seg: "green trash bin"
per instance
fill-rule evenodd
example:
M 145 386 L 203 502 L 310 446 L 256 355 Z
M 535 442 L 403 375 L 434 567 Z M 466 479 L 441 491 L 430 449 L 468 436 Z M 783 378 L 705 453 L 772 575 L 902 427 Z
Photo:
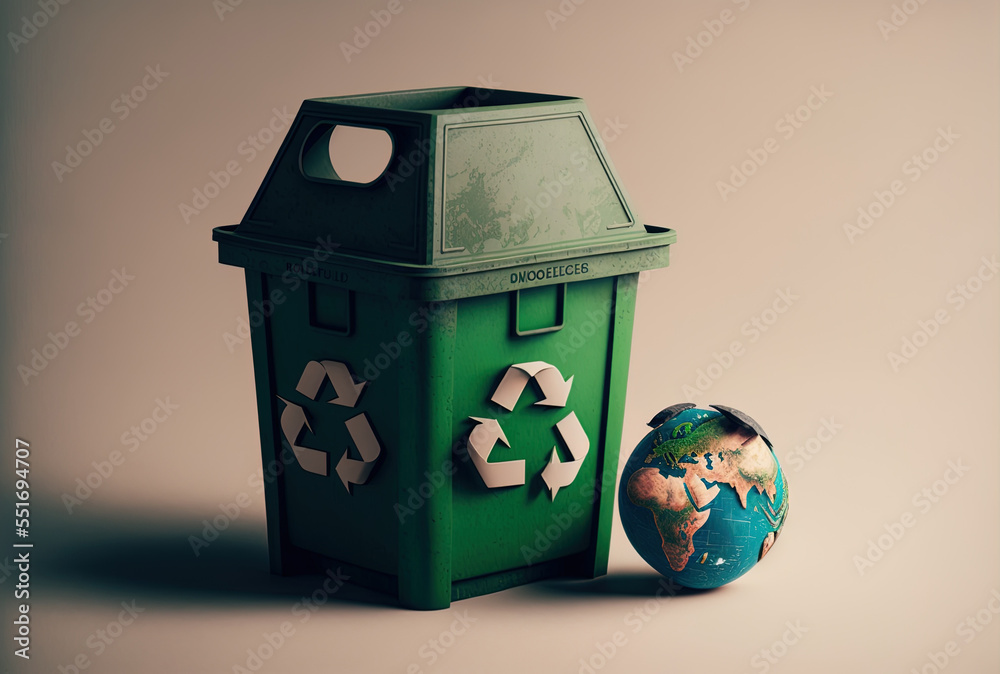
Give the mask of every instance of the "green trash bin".
M 245 268 L 258 405 L 271 571 L 280 574 L 301 573 L 321 563 L 340 563 L 353 582 L 395 595 L 405 608 L 438 609 L 454 601 L 549 577 L 592 578 L 606 573 L 638 273 L 667 265 L 673 230 L 643 225 L 629 204 L 581 98 L 458 87 L 307 100 L 302 105 L 242 223 L 214 229 L 221 263 Z M 331 153 L 338 128 L 387 135 L 387 165 L 381 174 L 365 183 L 350 180 Z

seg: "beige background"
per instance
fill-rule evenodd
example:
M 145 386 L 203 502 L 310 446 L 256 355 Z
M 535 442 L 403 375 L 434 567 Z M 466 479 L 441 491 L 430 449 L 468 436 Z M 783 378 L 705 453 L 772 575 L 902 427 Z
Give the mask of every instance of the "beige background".
M 890 20 L 894 3 L 773 0 L 649 3 L 588 0 L 551 27 L 560 3 L 410 2 L 349 64 L 338 46 L 387 4 L 245 1 L 220 17 L 210 1 L 69 3 L 17 51 L 3 44 L 3 212 L 0 263 L 3 275 L 2 445 L 8 458 L 15 436 L 31 440 L 33 501 L 32 660 L 6 665 L 13 672 L 57 672 L 83 653 L 91 672 L 230 672 L 288 619 L 296 630 L 261 669 L 266 672 L 377 671 L 580 671 L 580 658 L 600 664 L 598 644 L 622 638 L 601 671 L 935 671 L 927 656 L 954 641 L 948 672 L 997 671 L 1000 622 L 987 606 L 1000 581 L 998 538 L 998 282 L 994 276 L 960 309 L 947 295 L 998 252 L 998 15 L 996 2 L 966 0 L 906 4 L 914 14 L 885 39 L 877 22 Z M 644 276 L 639 295 L 622 454 L 626 458 L 653 412 L 680 399 L 720 352 L 739 340 L 743 354 L 693 402 L 744 408 L 768 429 L 789 477 L 792 503 L 786 532 L 763 565 L 719 592 L 652 601 L 657 582 L 615 524 L 609 578 L 589 584 L 544 583 L 462 602 L 432 614 L 402 611 L 346 590 L 303 623 L 291 611 L 318 579 L 271 580 L 266 573 L 263 500 L 247 483 L 260 467 L 250 345 L 227 349 L 222 336 L 247 315 L 242 273 L 218 264 L 210 229 L 239 221 L 279 145 L 276 139 L 249 162 L 237 149 L 279 110 L 316 96 L 474 83 L 482 76 L 505 88 L 582 96 L 599 125 L 615 119 L 623 129 L 607 148 L 642 218 L 679 230 L 670 268 Z M 166 397 L 179 408 L 70 516 L 59 500 Z M 136 277 L 28 386 L 16 372 L 32 355 L 122 268 Z M 245 494 L 251 501 L 238 520 L 196 561 L 186 542 L 219 507 Z M 185 224 L 177 206 L 233 158 L 243 169 L 203 212 Z M 842 227 L 897 178 L 907 189 L 874 225 L 851 244 Z M 51 166 L 106 116 L 116 127 L 80 166 L 58 180 Z M 724 202 L 716 183 L 771 136 L 779 150 Z M 949 319 L 910 362 L 894 371 L 886 355 L 940 309 Z M 854 558 L 909 511 L 916 523 L 862 576 Z M 126 119 L 118 121 L 111 104 L 156 65 L 169 74 Z M 735 19 L 681 72 L 672 57 L 727 8 Z M 934 142 L 941 126 L 959 137 L 915 183 L 903 165 Z M 742 328 L 787 288 L 798 298 L 758 340 Z M 774 123 L 806 102 L 813 86 L 833 93 L 787 140 Z M 912 497 L 944 476 L 950 460 L 971 468 L 924 513 Z M 146 610 L 99 654 L 93 635 L 116 620 L 124 600 Z M 431 663 L 429 644 L 451 625 L 458 611 L 477 621 Z M 37 3 L 4 2 L 0 29 L 19 32 Z M 955 626 L 979 612 L 992 622 L 967 643 Z M 825 418 L 843 426 L 827 443 L 815 438 Z M 790 642 L 772 664 L 760 654 L 785 635 Z M 806 463 L 787 456 L 806 444 L 819 451 Z M 5 612 L 15 580 L 1 571 Z M 1 663 L 11 662 L 8 613 Z M 786 622 L 808 630 L 793 638 Z

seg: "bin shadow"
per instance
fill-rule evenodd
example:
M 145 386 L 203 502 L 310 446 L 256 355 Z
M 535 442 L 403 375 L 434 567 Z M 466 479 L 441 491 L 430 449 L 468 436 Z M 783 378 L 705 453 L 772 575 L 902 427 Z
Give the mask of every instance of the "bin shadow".
M 189 537 L 199 535 L 201 529 L 189 523 L 161 519 L 152 521 L 103 516 L 87 518 L 87 522 L 57 531 L 51 540 L 40 535 L 46 551 L 37 550 L 39 576 L 44 575 L 46 584 L 68 594 L 84 595 L 135 594 L 164 603 L 220 605 L 276 603 L 291 606 L 303 601 L 307 609 L 326 604 L 364 604 L 376 606 L 399 607 L 395 598 L 347 583 L 338 583 L 337 566 L 314 573 L 283 577 L 270 574 L 265 532 L 256 524 L 233 523 L 206 547 L 194 552 Z
M 593 579 L 581 580 L 544 580 L 528 586 L 532 592 L 552 597 L 576 597 L 590 601 L 597 597 L 618 598 L 625 597 L 654 598 L 667 599 L 701 595 L 714 592 L 722 591 L 722 588 L 706 589 L 693 589 L 673 584 L 661 575 L 652 573 L 613 573 Z
M 81 596 L 137 596 L 164 604 L 222 606 L 298 605 L 301 601 L 306 608 L 352 605 L 399 608 L 396 598 L 348 583 L 339 586 L 336 566 L 314 573 L 283 577 L 270 574 L 264 523 L 234 521 L 206 546 L 193 550 L 190 537 L 201 535 L 200 523 L 179 518 L 128 516 L 105 513 L 90 513 L 67 518 L 65 513 L 37 512 L 39 523 L 52 518 L 36 538 L 36 547 L 32 558 L 44 585 L 56 592 Z M 724 590 L 696 590 L 669 584 L 661 575 L 653 573 L 614 573 L 591 580 L 548 579 L 530 583 L 522 588 L 529 596 L 590 601 L 600 597 L 679 598 Z

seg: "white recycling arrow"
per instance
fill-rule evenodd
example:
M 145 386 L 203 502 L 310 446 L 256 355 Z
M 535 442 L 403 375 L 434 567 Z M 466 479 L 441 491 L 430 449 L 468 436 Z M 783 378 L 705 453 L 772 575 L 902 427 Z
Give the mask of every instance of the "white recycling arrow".
M 298 444 L 303 431 L 307 428 L 312 431 L 303 408 L 278 396 L 286 405 L 281 415 L 280 423 L 283 434 L 291 447 L 296 458 L 301 467 L 308 472 L 326 476 L 328 472 L 326 453 L 315 449 L 303 446 Z
M 487 487 L 492 488 L 523 485 L 525 481 L 525 460 L 489 463 L 488 460 L 493 448 L 498 441 L 509 447 L 509 442 L 503 432 L 497 420 L 485 418 L 469 417 L 477 424 L 470 433 L 467 442 L 467 449 L 470 457 Z
M 550 496 L 553 502 L 559 489 L 570 485 L 576 477 L 585 458 L 589 452 L 590 442 L 575 413 L 571 411 L 566 417 L 556 424 L 557 431 L 566 445 L 572 457 L 571 461 L 561 462 L 558 456 L 557 447 L 553 448 L 549 462 L 541 474 L 543 480 L 550 491 Z
M 362 484 L 366 483 L 373 468 L 381 453 L 381 446 L 376 436 L 366 413 L 362 413 L 347 420 L 345 424 L 362 458 L 361 460 L 349 458 L 349 450 L 345 451 L 336 467 L 336 471 L 349 494 L 352 493 L 351 484 Z
M 364 381 L 356 383 L 347 365 L 339 360 L 307 361 L 295 390 L 311 400 L 315 400 L 326 378 L 330 381 L 338 397 L 326 402 L 353 409 L 368 382 Z M 381 453 L 381 445 L 366 414 L 362 413 L 344 422 L 361 456 L 361 460 L 349 458 L 349 450 L 345 450 L 335 469 L 348 492 L 352 494 L 351 485 L 366 483 Z M 300 466 L 308 472 L 326 476 L 329 472 L 326 452 L 298 444 L 305 429 L 311 430 L 305 409 L 278 396 L 286 404 L 280 419 L 281 429 Z
M 565 407 L 572 384 L 573 376 L 564 381 L 561 374 L 555 366 L 541 361 L 513 364 L 507 370 L 492 396 L 491 400 L 509 411 L 513 410 L 523 390 L 531 378 L 535 380 L 545 397 L 534 404 L 555 407 Z
M 356 384 L 346 364 L 340 361 L 324 360 L 324 361 L 308 361 L 299 380 L 296 390 L 314 401 L 325 378 L 329 380 L 337 393 L 337 397 L 327 402 L 347 407 L 354 407 L 368 382 L 363 381 Z
M 490 400 L 512 412 L 527 384 L 533 378 L 544 396 L 534 404 L 552 407 L 565 407 L 573 382 L 573 375 L 565 380 L 555 366 L 540 360 L 509 365 Z M 497 420 L 471 417 L 478 424 L 469 435 L 468 444 L 469 454 L 487 487 L 515 486 L 525 484 L 525 460 L 488 463 L 489 454 L 498 440 L 510 447 Z M 557 448 L 553 448 L 549 463 L 541 474 L 553 501 L 559 489 L 572 483 L 589 451 L 590 441 L 573 411 L 556 424 L 556 430 L 569 450 L 573 460 L 563 462 L 559 459 Z

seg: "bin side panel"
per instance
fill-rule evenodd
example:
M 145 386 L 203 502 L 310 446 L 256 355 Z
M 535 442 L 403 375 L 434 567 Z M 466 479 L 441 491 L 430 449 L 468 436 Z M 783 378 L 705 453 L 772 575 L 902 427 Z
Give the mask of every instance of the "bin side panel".
M 407 385 L 401 390 L 399 411 L 403 431 L 411 438 L 399 458 L 398 505 L 399 525 L 399 598 L 402 606 L 419 609 L 436 609 L 449 607 L 452 595 L 452 476 L 455 470 L 452 441 L 453 389 L 456 324 L 456 302 L 422 303 L 410 317 L 409 322 L 415 334 L 416 361 L 406 361 L 403 366 L 411 373 L 403 380 Z
M 262 317 L 261 321 L 254 321 L 251 325 L 251 344 L 255 378 L 263 471 L 266 476 L 271 468 L 276 472 L 283 463 L 282 447 L 277 435 L 277 420 L 274 414 L 273 398 L 275 387 L 269 317 Z M 291 543 L 288 531 L 284 484 L 280 480 L 270 479 L 264 482 L 270 572 L 281 575 L 289 575 L 302 571 L 306 563 L 301 554 L 297 554 Z M 249 311 L 253 312 L 266 294 L 266 275 L 247 269 L 246 277 Z
M 593 531 L 593 558 L 588 564 L 592 577 L 607 574 L 611 532 L 614 514 L 615 492 L 621 443 L 633 328 L 638 274 L 626 274 L 615 278 L 615 298 L 611 337 L 608 353 L 607 402 L 603 424 L 606 431 L 606 450 L 600 470 L 600 479 L 605 497 L 599 503 Z
M 477 423 L 469 417 L 497 420 L 510 446 L 497 442 L 489 455 L 489 462 L 525 460 L 524 485 L 488 488 L 466 453 L 453 476 L 453 574 L 455 581 L 530 566 L 590 550 L 602 492 L 595 492 L 596 477 L 606 452 L 604 427 L 609 349 L 613 307 L 614 277 L 567 284 L 562 329 L 519 336 L 514 331 L 512 293 L 459 300 L 455 356 L 455 439 L 463 438 Z M 543 397 L 536 379 L 528 382 L 511 412 L 490 400 L 511 365 L 541 361 L 555 366 L 564 380 L 574 377 L 565 407 L 536 405 Z M 573 412 L 589 440 L 589 449 L 572 484 L 559 489 L 554 500 L 541 476 L 555 448 L 561 462 L 574 460 L 555 426 Z M 519 317 L 534 329 L 552 313 L 537 309 L 538 316 Z M 612 448 L 617 458 L 618 446 Z
M 343 320 L 331 321 L 330 327 L 321 327 L 324 311 L 311 306 L 309 283 L 283 283 L 278 276 L 269 276 L 273 288 L 282 291 L 283 302 L 276 303 L 271 321 L 272 357 L 276 393 L 271 402 L 275 419 L 280 419 L 287 403 L 304 408 L 309 425 L 296 439 L 296 444 L 325 453 L 325 475 L 308 470 L 296 459 L 279 421 L 274 432 L 289 460 L 279 478 L 284 494 L 286 528 L 292 545 L 350 564 L 395 576 L 397 569 L 398 522 L 394 510 L 399 453 L 410 450 L 398 421 L 403 360 L 416 358 L 413 348 L 399 345 L 398 335 L 408 316 L 405 305 L 395 305 L 383 298 L 356 293 L 347 305 L 351 310 L 349 334 L 344 334 Z M 368 382 L 353 405 L 333 404 L 330 400 L 352 397 L 347 385 L 325 378 L 313 400 L 296 388 L 309 362 L 329 361 L 346 364 L 356 380 Z M 364 460 L 359 442 L 370 446 L 365 431 L 370 428 L 380 449 L 367 481 L 345 487 L 338 466 L 347 451 L 347 459 Z M 359 416 L 367 416 L 367 427 Z

